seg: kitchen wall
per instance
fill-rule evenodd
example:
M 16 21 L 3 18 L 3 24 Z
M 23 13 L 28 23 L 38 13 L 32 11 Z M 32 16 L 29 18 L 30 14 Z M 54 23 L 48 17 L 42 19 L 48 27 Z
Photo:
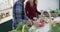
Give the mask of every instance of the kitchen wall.
M 59 9 L 59 0 L 38 0 L 38 4 L 37 8 L 39 11 L 42 10 L 53 9 L 54 10 L 55 9 Z

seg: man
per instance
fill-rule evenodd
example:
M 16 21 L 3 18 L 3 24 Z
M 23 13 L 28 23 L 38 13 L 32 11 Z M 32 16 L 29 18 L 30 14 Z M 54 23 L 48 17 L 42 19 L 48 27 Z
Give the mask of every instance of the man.
M 24 8 L 24 1 L 26 0 L 19 0 L 16 2 L 15 3 L 13 7 L 13 20 L 12 29 L 16 29 L 18 23 L 20 22 L 27 23 L 25 22 L 29 19 L 28 18 L 25 13 Z

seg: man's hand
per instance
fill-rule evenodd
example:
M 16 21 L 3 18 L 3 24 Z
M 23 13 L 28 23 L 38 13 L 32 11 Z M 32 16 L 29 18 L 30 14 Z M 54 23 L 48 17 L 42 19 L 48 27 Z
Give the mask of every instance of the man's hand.
M 29 19 L 26 24 L 28 25 L 32 25 L 32 21 Z

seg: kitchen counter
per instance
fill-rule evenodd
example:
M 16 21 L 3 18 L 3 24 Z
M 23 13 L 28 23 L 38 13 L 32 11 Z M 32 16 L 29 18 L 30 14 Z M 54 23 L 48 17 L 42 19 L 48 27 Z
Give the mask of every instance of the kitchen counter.
M 37 32 L 39 31 L 40 32 L 48 32 L 50 29 L 49 24 L 45 24 L 45 26 L 38 29 L 37 28 Z

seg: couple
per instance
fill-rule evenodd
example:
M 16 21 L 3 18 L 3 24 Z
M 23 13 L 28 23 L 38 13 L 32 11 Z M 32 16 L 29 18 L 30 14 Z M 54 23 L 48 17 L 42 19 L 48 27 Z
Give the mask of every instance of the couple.
M 13 20 L 12 29 L 16 29 L 16 25 L 20 22 L 26 23 L 30 25 L 31 23 L 32 25 L 32 21 L 30 21 L 30 19 L 33 20 L 34 16 L 35 18 L 37 13 L 40 14 L 41 14 L 41 13 L 37 11 L 37 0 L 29 0 L 26 2 L 25 9 L 24 6 L 24 1 L 26 0 L 19 0 L 16 2 L 15 3 L 13 7 Z

